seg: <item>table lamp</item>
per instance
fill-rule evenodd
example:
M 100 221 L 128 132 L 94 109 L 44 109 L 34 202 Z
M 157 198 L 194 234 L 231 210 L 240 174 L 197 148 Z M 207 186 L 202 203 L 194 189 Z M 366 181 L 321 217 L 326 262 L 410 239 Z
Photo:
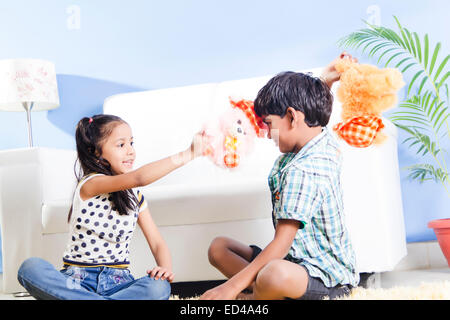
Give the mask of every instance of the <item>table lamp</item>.
M 40 111 L 53 109 L 59 107 L 59 98 L 58 94 L 56 76 L 54 64 L 48 61 L 33 59 L 8 59 L 4 60 L 0 60 L 0 110 L 7 111 L 26 111 L 27 115 L 29 148 L 33 146 L 32 130 L 31 125 L 31 111 Z

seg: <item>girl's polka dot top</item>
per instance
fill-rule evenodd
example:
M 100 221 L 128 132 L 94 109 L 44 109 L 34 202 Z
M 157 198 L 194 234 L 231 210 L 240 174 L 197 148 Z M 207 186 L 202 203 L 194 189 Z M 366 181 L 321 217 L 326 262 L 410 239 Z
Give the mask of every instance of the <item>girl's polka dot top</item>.
M 76 188 L 73 200 L 73 206 L 70 224 L 68 244 L 63 255 L 63 262 L 67 265 L 98 266 L 100 265 L 121 267 L 129 265 L 129 247 L 132 235 L 135 229 L 139 212 L 143 211 L 148 206 L 141 192 L 136 189 L 132 189 L 138 200 L 138 208 L 135 212 L 130 211 L 128 215 L 121 215 L 116 211 L 110 194 L 102 194 L 83 201 L 80 196 L 80 190 L 83 184 L 90 179 L 101 174 L 93 174 L 82 179 Z

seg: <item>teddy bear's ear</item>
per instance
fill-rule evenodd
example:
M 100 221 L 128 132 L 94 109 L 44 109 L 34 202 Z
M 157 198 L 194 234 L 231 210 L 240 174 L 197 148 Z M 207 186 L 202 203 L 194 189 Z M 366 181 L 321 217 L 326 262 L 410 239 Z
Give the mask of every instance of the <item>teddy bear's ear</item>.
M 388 68 L 387 67 L 386 78 L 386 82 L 387 82 L 389 86 L 393 91 L 397 91 L 405 85 L 402 74 L 398 69 Z

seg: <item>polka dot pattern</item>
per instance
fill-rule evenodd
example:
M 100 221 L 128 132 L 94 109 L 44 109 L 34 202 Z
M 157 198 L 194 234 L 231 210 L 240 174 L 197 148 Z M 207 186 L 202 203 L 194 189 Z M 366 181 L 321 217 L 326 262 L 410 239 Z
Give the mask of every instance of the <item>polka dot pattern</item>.
M 113 206 L 111 194 L 102 194 L 86 200 L 81 200 L 79 193 L 82 184 L 94 176 L 94 174 L 78 185 L 74 197 L 72 218 L 70 227 L 69 242 L 63 256 L 63 260 L 68 263 L 89 264 L 125 264 L 129 263 L 129 246 L 137 221 L 138 213 L 146 208 L 147 205 L 140 191 L 133 189 L 140 202 L 140 208 L 135 212 L 131 212 L 127 215 L 119 215 Z

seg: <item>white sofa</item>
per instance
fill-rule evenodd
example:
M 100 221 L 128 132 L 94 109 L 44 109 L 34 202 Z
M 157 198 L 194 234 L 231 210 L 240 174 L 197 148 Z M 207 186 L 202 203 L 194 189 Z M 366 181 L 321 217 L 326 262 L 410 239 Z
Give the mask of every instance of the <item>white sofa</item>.
M 273 238 L 270 195 L 267 183 L 267 175 L 279 152 L 271 140 L 258 139 L 253 153 L 234 171 L 220 169 L 205 158 L 197 159 L 153 184 L 142 189 L 151 212 L 171 251 L 176 281 L 218 280 L 225 277 L 208 264 L 207 250 L 212 238 L 219 236 L 229 236 L 246 243 L 264 246 Z M 48 260 L 59 268 L 67 237 L 67 216 L 75 183 L 74 171 L 75 151 L 43 148 L 0 151 L 0 212 L 3 243 L 3 292 L 24 291 L 17 281 L 17 270 L 22 261 L 31 256 L 38 256 Z M 406 246 L 397 155 L 397 130 L 391 123 L 384 118 L 388 139 L 385 145 L 363 149 L 352 148 L 340 141 L 344 158 L 342 178 L 346 220 L 357 258 L 358 272 L 380 272 L 392 270 L 406 253 Z M 189 146 L 192 137 L 201 127 L 204 122 L 217 116 L 229 107 L 228 96 L 254 99 L 259 89 L 269 80 L 271 76 L 258 78 L 114 95 L 104 101 L 104 113 L 119 115 L 129 123 L 133 131 L 137 155 L 136 167 L 179 151 Z M 130 270 L 137 276 L 143 276 L 154 260 L 139 227 L 132 241 Z M 340 103 L 336 99 L 329 127 L 340 120 Z M 320 74 L 320 69 L 312 69 L 313 73 Z

